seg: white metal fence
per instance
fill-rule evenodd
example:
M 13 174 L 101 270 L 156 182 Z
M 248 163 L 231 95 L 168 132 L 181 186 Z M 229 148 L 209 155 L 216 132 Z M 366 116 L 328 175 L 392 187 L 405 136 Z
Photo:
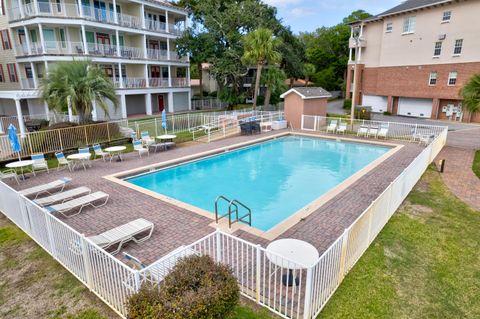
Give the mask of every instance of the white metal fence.
M 51 255 L 120 315 L 126 317 L 125 304 L 130 294 L 138 289 L 143 281 L 151 281 L 160 284 L 179 258 L 193 253 L 208 255 L 217 261 L 229 265 L 238 281 L 242 295 L 252 300 L 285 318 L 315 318 L 320 312 L 338 287 L 348 272 L 353 267 L 397 209 L 445 144 L 448 130 L 444 128 L 435 138 L 385 190 L 343 233 L 321 256 L 314 265 L 302 265 L 286 259 L 271 252 L 260 246 L 217 230 L 194 243 L 176 250 L 155 262 L 140 272 L 133 270 L 108 254 L 79 233 L 0 181 L 0 210 Z M 292 268 L 293 277 L 298 277 L 299 284 L 289 287 L 282 285 L 282 277 Z
M 228 102 L 224 102 L 218 99 L 196 99 L 191 101 L 192 109 L 195 110 L 202 110 L 221 109 L 226 108 L 230 105 L 229 104 Z

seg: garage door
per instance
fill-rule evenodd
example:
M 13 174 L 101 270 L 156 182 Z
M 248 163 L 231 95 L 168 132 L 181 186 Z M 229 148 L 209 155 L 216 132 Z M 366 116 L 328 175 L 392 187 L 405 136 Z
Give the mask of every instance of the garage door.
M 362 106 L 368 106 L 372 108 L 372 112 L 379 112 L 381 113 L 387 111 L 387 97 L 383 96 L 363 95 L 362 102 Z
M 430 118 L 432 111 L 432 99 L 426 99 L 404 98 L 399 98 L 397 114 L 406 116 L 419 117 Z

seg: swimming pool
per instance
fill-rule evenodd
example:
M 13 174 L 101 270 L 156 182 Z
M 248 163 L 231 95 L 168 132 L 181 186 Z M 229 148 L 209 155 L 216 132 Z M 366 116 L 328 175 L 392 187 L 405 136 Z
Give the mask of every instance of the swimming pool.
M 243 148 L 144 174 L 124 179 L 132 184 L 202 209 L 213 213 L 215 199 L 220 195 L 240 201 L 252 209 L 252 226 L 262 231 L 268 231 L 335 187 L 389 151 L 391 147 L 362 143 L 356 143 L 301 136 L 287 136 L 256 144 Z

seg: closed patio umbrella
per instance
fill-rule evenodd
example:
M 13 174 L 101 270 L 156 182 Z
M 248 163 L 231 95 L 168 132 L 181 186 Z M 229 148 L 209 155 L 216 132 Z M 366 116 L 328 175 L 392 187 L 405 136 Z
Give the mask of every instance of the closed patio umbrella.
M 165 133 L 167 133 L 167 121 L 165 108 L 162 112 L 162 126 L 165 130 Z
M 19 160 L 21 160 L 20 156 L 21 146 L 20 141 L 19 143 L 17 132 L 15 126 L 12 124 L 10 124 L 8 128 L 8 138 L 10 142 L 11 148 L 13 152 L 17 152 Z

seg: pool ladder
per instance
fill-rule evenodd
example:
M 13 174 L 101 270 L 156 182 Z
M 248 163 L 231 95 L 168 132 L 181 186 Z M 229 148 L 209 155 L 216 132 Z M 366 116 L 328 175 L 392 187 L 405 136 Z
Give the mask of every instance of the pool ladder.
M 235 199 L 231 200 L 222 195 L 221 195 L 216 198 L 215 203 L 215 217 L 217 225 L 219 220 L 228 216 L 229 228 L 231 228 L 231 225 L 237 222 L 242 222 L 247 224 L 251 227 L 251 209 L 244 204 L 239 201 Z M 218 205 L 219 201 L 224 201 L 228 203 L 228 212 L 223 215 L 219 216 L 218 209 Z M 247 214 L 243 215 L 244 216 L 239 217 L 239 206 L 240 206 L 247 210 Z M 232 221 L 232 215 L 235 215 L 235 219 Z M 248 221 L 244 220 L 248 218 Z

